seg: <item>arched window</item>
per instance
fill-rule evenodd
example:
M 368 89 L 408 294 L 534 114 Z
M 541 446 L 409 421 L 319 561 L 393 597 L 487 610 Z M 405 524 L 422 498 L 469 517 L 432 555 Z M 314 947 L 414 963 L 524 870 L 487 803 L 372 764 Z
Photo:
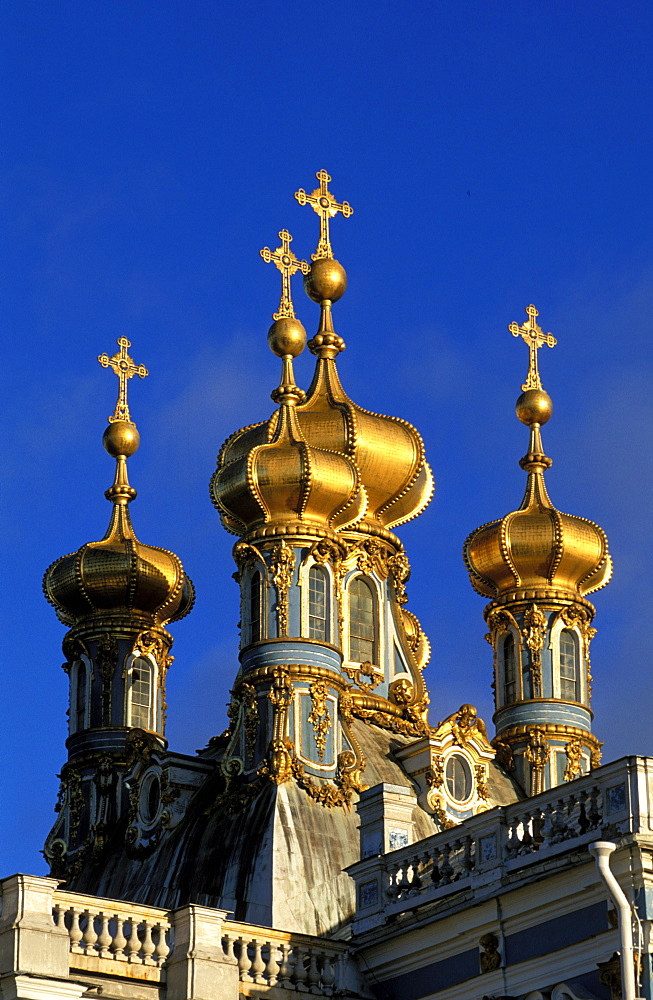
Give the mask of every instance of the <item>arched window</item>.
M 503 705 L 513 704 L 517 697 L 517 680 L 515 639 L 512 633 L 508 633 L 504 638 L 502 647 L 503 655 Z
M 565 700 L 574 701 L 580 701 L 578 638 L 575 632 L 570 629 L 563 629 L 560 634 L 560 697 Z
M 130 725 L 136 728 L 151 729 L 152 705 L 152 664 L 143 657 L 138 657 L 133 662 L 130 674 Z
M 308 624 L 309 638 L 325 641 L 327 640 L 327 574 L 323 567 L 314 565 L 310 567 L 308 580 L 309 588 L 309 617 Z
M 352 661 L 362 663 L 368 662 L 378 663 L 376 608 L 375 593 L 371 584 L 361 576 L 354 578 L 349 588 L 349 657 Z
M 84 660 L 78 660 L 75 678 L 75 697 L 74 720 L 74 731 L 79 732 L 86 728 L 86 703 L 87 669 Z
M 260 640 L 262 636 L 261 631 L 261 575 L 258 570 L 253 573 L 250 582 L 249 605 L 250 633 L 250 641 L 255 642 Z

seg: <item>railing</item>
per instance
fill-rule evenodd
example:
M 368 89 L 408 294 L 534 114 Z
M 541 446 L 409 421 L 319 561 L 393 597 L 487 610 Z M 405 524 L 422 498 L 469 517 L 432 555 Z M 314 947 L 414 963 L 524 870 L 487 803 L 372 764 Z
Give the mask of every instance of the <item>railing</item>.
M 252 936 L 239 934 L 239 924 L 229 922 L 225 927 L 222 944 L 226 959 L 237 962 L 240 982 L 279 987 L 324 996 L 331 996 L 342 978 L 343 958 L 347 951 L 347 945 L 296 935 L 283 934 L 260 928 L 261 936 Z
M 642 758 L 628 758 L 529 799 L 482 813 L 453 828 L 392 852 L 359 862 L 347 869 L 357 883 L 357 911 L 354 929 L 360 931 L 384 921 L 387 916 L 450 893 L 473 889 L 551 856 L 579 848 L 596 839 L 617 837 L 649 827 L 647 794 L 650 763 Z
M 175 912 L 57 890 L 54 894 L 53 919 L 55 926 L 68 932 L 72 967 L 159 981 L 174 950 Z M 343 986 L 352 973 L 346 966 L 347 945 L 309 936 L 283 932 L 234 921 L 224 920 L 217 923 L 222 962 L 237 967 L 239 983 L 303 992 L 328 997 Z M 114 963 L 125 963 L 131 967 L 128 974 L 124 967 Z M 96 960 L 107 960 L 101 966 Z
M 169 920 L 168 911 L 85 896 L 56 892 L 53 917 L 56 926 L 67 930 L 70 942 L 70 952 L 74 955 L 90 956 L 115 962 L 161 968 L 170 954 L 172 926 Z

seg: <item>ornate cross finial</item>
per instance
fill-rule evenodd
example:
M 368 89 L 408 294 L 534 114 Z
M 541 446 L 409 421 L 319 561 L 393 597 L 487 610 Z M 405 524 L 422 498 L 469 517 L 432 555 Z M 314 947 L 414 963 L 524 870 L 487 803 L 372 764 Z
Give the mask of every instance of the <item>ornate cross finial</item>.
M 126 351 L 132 345 L 124 336 L 117 339 L 120 350 L 111 358 L 105 353 L 98 356 L 98 361 L 104 368 L 111 367 L 119 379 L 119 392 L 114 414 L 108 417 L 109 422 L 124 421 L 131 422 L 127 399 L 127 380 L 137 374 L 142 380 L 149 374 L 144 365 L 136 365 Z
M 321 170 L 316 173 L 316 178 L 321 185 L 308 196 L 303 189 L 299 189 L 294 196 L 300 205 L 309 204 L 320 217 L 320 239 L 315 253 L 311 255 L 312 261 L 325 258 L 332 259 L 333 255 L 329 237 L 329 219 L 333 217 L 340 211 L 346 219 L 350 217 L 354 211 L 347 201 L 338 204 L 328 189 L 328 185 L 332 178 L 325 170 Z
M 537 350 L 545 344 L 552 349 L 557 343 L 556 338 L 550 333 L 545 333 L 537 323 L 535 318 L 540 314 L 535 306 L 531 304 L 525 310 L 529 319 L 519 327 L 515 321 L 507 327 L 514 337 L 521 336 L 529 347 L 529 368 L 526 381 L 522 386 L 523 392 L 532 389 L 543 389 L 538 369 Z
M 310 268 L 307 262 L 303 260 L 299 261 L 289 247 L 292 237 L 287 230 L 283 229 L 278 234 L 283 245 L 273 252 L 266 246 L 259 252 L 265 262 L 274 262 L 282 276 L 282 290 L 279 308 L 278 312 L 273 314 L 273 319 L 295 318 L 290 289 L 290 278 L 298 269 L 304 274 L 308 274 Z

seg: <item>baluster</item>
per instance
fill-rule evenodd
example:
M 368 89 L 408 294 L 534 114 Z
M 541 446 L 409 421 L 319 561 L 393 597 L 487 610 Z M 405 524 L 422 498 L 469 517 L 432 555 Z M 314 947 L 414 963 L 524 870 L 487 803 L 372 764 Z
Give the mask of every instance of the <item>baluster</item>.
M 222 942 L 222 947 L 229 964 L 237 964 L 237 959 L 234 953 L 234 938 L 228 933 L 224 935 Z
M 69 931 L 70 945 L 71 952 L 76 953 L 83 953 L 84 949 L 80 944 L 84 933 L 80 927 L 79 918 L 79 913 L 74 907 L 70 909 L 71 917 L 71 926 Z
M 170 952 L 170 950 L 167 939 L 167 932 L 170 925 L 159 922 L 154 926 L 157 931 L 157 937 L 154 958 L 155 964 L 160 967 L 163 966 Z
M 519 854 L 527 854 L 531 852 L 533 848 L 533 839 L 532 839 L 530 826 L 531 822 L 531 816 L 530 812 L 525 812 L 521 818 L 521 822 L 522 834 L 520 843 Z
M 248 945 L 241 936 L 238 938 L 239 948 L 238 964 L 239 974 L 239 978 L 241 981 L 245 981 L 249 978 L 248 974 L 251 967 L 251 963 L 248 951 Z
M 281 954 L 281 961 L 279 971 L 279 985 L 285 989 L 292 989 L 292 965 L 290 957 L 291 950 L 290 945 L 286 943 L 280 944 Z
M 140 939 L 138 933 L 138 921 L 133 916 L 130 920 L 130 933 L 126 948 L 127 958 L 128 962 L 133 964 L 142 962 L 139 954 L 141 945 Z
M 322 992 L 320 988 L 320 982 L 321 976 L 318 967 L 317 956 L 314 949 L 309 949 L 309 963 L 307 973 L 307 984 L 311 993 L 314 994 L 319 994 Z
M 411 884 L 408 874 L 409 863 L 407 862 L 402 865 L 401 872 L 401 877 L 397 884 L 398 894 L 403 896 L 410 890 Z
M 542 829 L 544 825 L 544 815 L 541 808 L 537 807 L 532 814 L 532 834 L 533 850 L 538 850 L 544 840 L 542 833 Z
M 508 858 L 512 858 L 518 855 L 520 847 L 520 840 L 518 832 L 519 824 L 519 817 L 517 816 L 512 820 L 508 820 L 509 830 L 506 845 L 506 849 Z
M 439 864 L 440 854 L 439 850 L 435 849 L 433 853 L 433 865 L 431 875 L 431 880 L 436 887 L 440 885 L 442 881 L 442 876 Z
M 386 872 L 388 876 L 388 883 L 385 891 L 387 896 L 391 898 L 395 898 L 399 896 L 401 889 L 399 878 L 400 869 L 395 869 L 394 867 L 391 869 L 386 868 Z
M 305 949 L 300 946 L 295 946 L 294 950 L 295 960 L 295 964 L 293 972 L 293 979 L 297 990 L 303 992 L 307 991 L 306 981 L 307 979 L 307 973 L 305 964 L 306 954 Z
M 590 799 L 589 819 L 591 824 L 591 829 L 596 829 L 600 826 L 602 819 L 602 797 L 600 789 L 598 786 L 594 785 L 591 790 Z
M 323 954 L 322 977 L 322 983 L 328 996 L 331 995 L 333 991 L 332 989 L 335 983 L 336 974 L 335 973 L 335 964 L 328 952 Z
M 265 984 L 266 980 L 262 973 L 265 971 L 265 963 L 262 957 L 261 950 L 261 943 L 258 939 L 254 939 L 252 943 L 254 950 L 253 960 L 250 969 L 250 977 L 256 984 Z
M 475 857 L 474 859 L 475 841 L 470 835 L 467 835 L 464 840 L 464 847 L 463 856 L 461 862 L 463 870 L 463 875 L 474 871 L 475 867 Z
M 440 869 L 441 883 L 445 885 L 449 884 L 453 881 L 454 871 L 450 862 L 451 848 L 450 844 L 445 844 L 442 849 L 442 862 Z
M 146 965 L 155 965 L 155 962 L 152 957 L 155 950 L 155 946 L 152 937 L 152 923 L 148 920 L 144 920 L 143 923 L 144 932 L 142 944 L 143 964 Z
M 422 882 L 420 872 L 420 855 L 416 853 L 411 862 L 411 868 L 412 874 L 409 893 L 416 894 L 420 892 L 422 888 Z
M 60 904 L 56 904 L 53 908 L 52 914 L 53 916 L 53 921 L 56 928 L 59 929 L 65 928 L 65 910 Z
M 580 791 L 577 796 L 579 809 L 577 824 L 581 835 L 585 834 L 590 827 L 590 821 L 588 817 L 587 807 L 590 799 L 590 791 L 588 789 Z
M 561 841 L 565 838 L 566 831 L 565 812 L 565 801 L 561 798 L 556 802 L 552 819 L 552 832 L 551 843 L 557 843 Z
M 90 913 L 87 908 L 82 915 L 86 917 L 86 924 L 83 935 L 83 949 L 85 954 L 95 954 L 96 950 L 95 947 L 98 937 L 95 928 L 95 915 Z
M 107 958 L 111 957 L 111 952 L 110 948 L 112 943 L 112 938 L 109 932 L 108 926 L 109 918 L 104 912 L 100 912 L 98 916 L 100 923 L 100 932 L 97 941 L 97 949 L 101 958 Z
M 544 812 L 542 823 L 540 830 L 540 835 L 542 839 L 542 844 L 547 847 L 549 843 L 551 843 L 554 833 L 554 817 L 555 813 L 553 804 L 549 802 Z
M 114 914 L 113 918 L 116 924 L 116 932 L 113 939 L 113 943 L 112 947 L 114 960 L 119 961 L 126 961 L 125 948 L 127 944 L 127 940 L 124 934 L 124 919 L 118 914 Z
M 269 955 L 266 970 L 266 980 L 270 986 L 276 985 L 279 977 L 280 967 L 277 959 L 278 947 L 274 942 L 268 940 L 267 945 L 269 951 Z
M 580 832 L 580 804 L 578 795 L 574 792 L 568 796 L 566 801 L 567 811 L 567 820 L 565 838 L 568 839 L 577 836 Z

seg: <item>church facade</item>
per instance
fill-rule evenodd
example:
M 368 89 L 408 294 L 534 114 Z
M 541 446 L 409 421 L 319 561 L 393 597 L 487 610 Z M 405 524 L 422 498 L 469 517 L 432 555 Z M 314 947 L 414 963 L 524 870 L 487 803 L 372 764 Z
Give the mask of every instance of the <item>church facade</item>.
M 494 667 L 495 733 L 465 701 L 433 726 L 423 671 L 431 653 L 428 640 L 408 603 L 409 560 L 395 529 L 424 512 L 434 490 L 419 431 L 402 419 L 369 412 L 350 399 L 340 381 L 336 359 L 345 346 L 334 325 L 333 307 L 346 291 L 347 276 L 331 250 L 330 219 L 354 211 L 331 194 L 329 174 L 318 171 L 318 188 L 294 196 L 318 214 L 321 236 L 310 263 L 296 258 L 285 229 L 278 249 L 260 252 L 281 274 L 281 297 L 267 340 L 282 367 L 270 419 L 234 432 L 222 446 L 210 484 L 211 499 L 225 528 L 237 538 L 233 551 L 241 597 L 240 667 L 234 680 L 228 728 L 194 756 L 173 752 L 165 739 L 165 688 L 173 637 L 167 627 L 193 610 L 194 590 L 177 554 L 140 542 L 131 523 L 128 460 L 140 443 L 126 395 L 130 377 L 148 375 L 121 337 L 117 354 L 97 359 L 119 377 L 118 399 L 103 441 L 116 466 L 105 537 L 55 561 L 44 576 L 44 594 L 67 629 L 63 644 L 70 687 L 70 731 L 54 825 L 44 847 L 52 877 L 12 876 L 1 882 L 0 985 L 2 1000 L 103 995 L 128 1000 L 230 1000 L 242 996 L 280 998 L 292 993 L 386 1000 L 515 998 L 573 1000 L 651 997 L 653 761 L 635 757 L 602 766 L 599 741 L 592 731 L 590 653 L 595 609 L 587 597 L 608 583 L 612 570 L 606 536 L 598 524 L 560 512 L 548 497 L 542 428 L 553 412 L 538 369 L 538 351 L 556 340 L 540 327 L 532 304 L 524 323 L 508 329 L 529 346 L 528 370 L 515 411 L 528 432 L 524 496 L 518 508 L 470 533 L 463 552 L 473 588 L 488 601 L 485 612 Z M 299 271 L 319 313 L 317 333 L 307 344 L 317 363 L 307 391 L 296 385 L 292 361 L 306 348 L 306 331 L 294 315 L 290 278 Z

